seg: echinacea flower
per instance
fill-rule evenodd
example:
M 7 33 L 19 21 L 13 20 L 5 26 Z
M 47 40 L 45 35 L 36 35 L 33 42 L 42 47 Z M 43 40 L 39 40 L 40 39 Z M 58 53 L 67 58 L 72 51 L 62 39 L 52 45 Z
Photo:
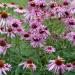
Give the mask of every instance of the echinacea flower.
M 49 5 L 51 9 L 54 9 L 57 5 L 58 4 L 54 1 L 50 1 Z
M 9 37 L 15 37 L 15 33 L 14 28 L 10 27 L 7 27 L 6 30 L 5 34 Z
M 13 2 L 7 4 L 9 8 L 16 8 L 18 6 Z
M 31 33 L 27 32 L 23 32 L 21 35 L 21 39 L 28 40 L 30 40 L 31 36 Z
M 55 9 L 57 10 L 54 11 L 57 18 L 62 18 L 63 16 L 64 11 L 65 13 L 66 8 L 63 7 L 59 5 L 59 7 L 58 5 Z
M 38 34 L 31 34 L 31 36 L 30 45 L 35 48 L 36 47 L 41 46 L 41 45 L 43 42 L 44 41 L 42 37 Z
M 36 70 L 36 66 L 31 59 L 27 59 L 29 60 L 24 61 L 19 64 L 19 66 L 22 66 L 24 70 L 26 67 L 26 69 L 30 69 L 34 71 Z
M 11 28 L 12 26 L 15 30 L 20 27 L 21 27 L 21 23 L 22 23 L 20 20 L 16 19 L 12 19 L 11 21 L 10 19 L 8 23 L 10 24 Z
M 27 4 L 31 7 L 35 7 L 36 5 L 37 4 L 33 1 L 31 1 Z
M 70 63 L 68 63 L 64 66 L 66 66 L 66 70 L 69 71 L 73 70 L 73 65 Z
M 23 27 L 18 27 L 16 31 L 14 32 L 17 33 L 19 35 L 23 34 L 24 30 Z
M 44 27 L 43 26 L 39 21 L 35 20 L 36 21 L 31 21 L 30 24 L 29 28 L 30 26 L 29 31 L 30 32 L 33 34 L 38 32 L 40 28 Z
M 27 11 L 22 7 L 18 7 L 14 9 L 14 12 L 21 14 L 25 13 Z
M 7 49 L 11 47 L 11 45 L 7 43 L 4 39 L 0 38 L 0 54 L 6 54 Z
M 51 46 L 45 46 L 44 49 L 45 52 L 51 54 L 49 53 L 55 52 L 55 48 Z
M 3 8 L 7 8 L 8 4 L 7 6 L 7 3 L 3 3 L 2 2 Z
M 66 28 L 68 28 L 70 30 L 75 30 L 75 20 L 72 16 L 71 18 L 68 18 L 64 20 L 65 25 L 66 23 Z
M 75 32 L 70 32 L 66 34 L 65 38 L 69 40 L 69 41 L 73 43 L 74 46 L 75 44 Z
M 4 11 L 2 13 L 1 11 L 0 18 L 0 26 L 6 26 L 7 25 L 7 21 L 9 17 L 8 13 Z
M 11 70 L 11 65 L 7 63 L 3 63 L 5 62 L 2 60 L 0 60 L 0 75 L 7 75 L 6 71 L 7 72 Z
M 9 24 L 9 20 L 13 18 L 6 12 L 4 11 L 0 13 L 0 28 L 3 28 L 3 30 L 1 30 L 6 32 L 6 27 L 7 27 L 11 26 Z
M 68 10 L 67 9 L 64 13 L 64 16 L 65 18 L 72 17 L 72 15 L 70 11 Z
M 50 33 L 47 27 L 43 25 L 39 27 L 38 32 L 43 39 L 46 39 L 50 34 Z
M 62 75 L 65 71 L 65 66 L 63 62 L 64 61 L 62 57 L 61 59 L 58 55 L 58 58 L 54 60 L 50 60 L 48 65 L 47 66 L 48 70 L 53 72 L 54 74 L 58 75 Z
M 69 7 L 70 1 L 69 0 L 63 0 L 63 6 L 67 7 L 68 5 Z
M 74 12 L 75 14 L 75 0 L 74 0 L 70 2 L 70 8 L 73 14 Z
M 45 9 L 46 7 L 46 3 L 41 2 L 40 1 L 39 6 L 41 9 Z

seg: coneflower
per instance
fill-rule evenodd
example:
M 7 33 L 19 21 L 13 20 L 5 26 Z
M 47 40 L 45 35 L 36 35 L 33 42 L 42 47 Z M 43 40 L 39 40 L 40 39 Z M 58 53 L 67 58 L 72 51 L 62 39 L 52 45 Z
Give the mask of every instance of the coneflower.
M 6 75 L 8 73 L 5 73 L 11 70 L 11 65 L 7 63 L 6 62 L 5 64 L 3 60 L 0 60 L 0 75 Z
M 11 47 L 11 45 L 6 42 L 5 39 L 0 38 L 0 54 L 6 54 L 7 49 Z
M 45 46 L 44 49 L 45 52 L 51 54 L 49 53 L 55 52 L 55 48 L 51 46 Z
M 10 26 L 9 25 L 8 21 L 12 18 L 7 12 L 3 11 L 2 13 L 1 11 L 0 18 L 0 27 L 3 27 L 4 29 L 4 31 L 6 31 L 6 27 Z
M 58 58 L 54 60 L 50 60 L 48 65 L 47 66 L 48 70 L 51 71 L 56 75 L 63 75 L 63 74 L 65 71 L 65 66 L 63 62 L 64 61 L 62 57 L 61 59 L 58 55 Z
M 36 70 L 36 66 L 31 59 L 27 59 L 29 60 L 24 61 L 19 64 L 19 66 L 23 66 L 23 70 L 24 69 L 27 68 L 25 69 L 30 69 L 34 71 Z

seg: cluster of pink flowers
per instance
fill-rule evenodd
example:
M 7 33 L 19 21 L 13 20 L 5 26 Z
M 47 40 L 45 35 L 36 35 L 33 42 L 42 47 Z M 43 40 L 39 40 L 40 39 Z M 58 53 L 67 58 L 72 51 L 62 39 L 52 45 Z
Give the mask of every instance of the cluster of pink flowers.
M 7 43 L 7 39 L 5 39 L 8 37 L 12 38 L 18 36 L 16 35 L 20 36 L 21 41 L 22 40 L 26 40 L 29 41 L 31 46 L 34 48 L 39 47 L 43 48 L 44 52 L 48 54 L 49 54 L 56 51 L 56 50 L 53 46 L 47 45 L 45 44 L 45 40 L 52 34 L 49 31 L 48 27 L 43 24 L 43 22 L 44 20 L 49 18 L 53 19 L 56 18 L 64 22 L 66 30 L 65 31 L 62 35 L 63 35 L 64 39 L 67 39 L 73 43 L 74 46 L 75 44 L 75 31 L 74 33 L 75 25 L 75 20 L 73 16 L 75 12 L 75 7 L 74 5 L 75 1 L 73 2 L 69 2 L 71 1 L 64 0 L 63 3 L 58 3 L 54 1 L 51 1 L 48 3 L 47 4 L 45 0 L 29 0 L 28 3 L 28 5 L 26 9 L 23 7 L 21 7 L 16 4 L 12 2 L 13 3 L 4 3 L 0 4 L 0 8 L 3 10 L 0 12 L 0 31 L 1 35 L 5 35 L 6 37 L 6 38 L 0 38 L 0 54 L 6 54 L 7 49 L 11 47 L 12 45 Z M 71 63 L 64 64 L 63 62 L 64 60 L 58 56 L 58 58 L 54 60 L 50 60 L 48 65 L 47 66 L 48 70 L 50 71 L 52 70 L 55 74 L 59 75 L 63 74 L 67 69 L 69 71 L 75 69 L 75 62 Z M 36 66 L 31 59 L 28 59 L 24 61 L 19 64 L 19 66 L 22 66 L 24 70 L 25 69 L 32 69 L 33 71 L 36 70 Z M 11 65 L 9 64 L 4 64 L 4 63 L 1 59 L 0 62 L 0 75 L 2 75 L 3 72 L 5 75 L 7 70 L 8 72 L 11 68 Z M 6 13 L 8 12 L 2 9 L 6 8 L 4 9 L 9 9 L 13 10 L 13 12 L 20 15 L 21 13 L 22 17 L 21 15 L 22 18 L 18 19 L 13 15 L 12 17 L 10 13 Z M 23 27 L 24 22 L 25 24 L 26 22 L 29 26 L 28 30 L 26 31 Z

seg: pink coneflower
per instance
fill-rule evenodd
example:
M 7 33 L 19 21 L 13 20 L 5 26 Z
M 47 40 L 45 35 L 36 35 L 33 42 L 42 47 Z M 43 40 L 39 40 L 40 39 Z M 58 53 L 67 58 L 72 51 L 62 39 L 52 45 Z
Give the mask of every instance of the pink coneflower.
M 16 8 L 18 6 L 13 2 L 7 4 L 9 8 Z
M 36 5 L 37 4 L 33 1 L 31 1 L 27 4 L 31 7 L 35 7 Z
M 71 31 L 75 30 L 75 20 L 72 16 L 71 18 L 68 18 L 64 19 L 65 27 L 69 30 L 73 30 Z
M 0 75 L 4 75 L 2 74 L 6 75 L 8 73 L 5 73 L 11 70 L 11 65 L 7 63 L 3 63 L 5 62 L 2 60 L 0 60 Z
M 6 21 L 8 18 L 8 13 L 6 12 L 1 12 L 0 17 L 0 26 L 6 26 Z
M 71 8 L 75 8 L 75 0 L 74 0 L 70 2 L 70 6 Z
M 69 18 L 65 19 L 65 23 L 71 26 L 71 25 L 75 25 L 75 19 L 71 17 L 72 18 Z
M 72 16 L 70 12 L 71 11 L 66 11 L 68 10 L 64 11 L 63 16 L 63 18 L 68 18 Z
M 58 6 L 58 4 L 54 1 L 50 1 L 49 6 L 47 11 L 51 13 L 50 14 L 51 18 L 56 18 L 56 9 Z
M 70 2 L 67 0 L 63 0 L 63 6 L 69 6 Z
M 51 18 L 54 18 L 55 16 L 54 12 L 50 12 L 49 15 Z
M 24 30 L 22 27 L 18 27 L 16 31 L 14 32 L 20 35 L 23 34 Z
M 46 39 L 50 34 L 49 30 L 48 29 L 48 28 L 43 25 L 40 27 L 39 27 L 38 31 L 40 35 L 43 39 Z
M 54 1 L 50 1 L 49 5 L 51 9 L 54 9 L 57 5 L 58 4 Z
M 6 32 L 4 33 L 6 33 L 8 37 L 15 37 L 15 33 L 13 32 L 15 32 L 13 28 L 11 27 L 7 27 Z
M 41 44 L 42 44 L 44 40 L 42 38 L 39 34 L 32 34 L 30 42 L 31 46 L 35 48 L 36 47 L 41 46 Z
M 36 22 L 35 22 L 31 24 L 30 23 L 30 28 L 33 29 L 33 30 L 38 28 L 39 26 L 40 25 Z
M 23 70 L 24 69 L 27 68 L 25 69 L 30 69 L 34 71 L 36 70 L 36 66 L 31 59 L 27 59 L 29 60 L 24 61 L 19 64 L 19 66 L 23 66 Z
M 39 8 L 42 9 L 46 7 L 46 1 L 44 0 L 34 0 L 34 1 Z
M 16 7 L 18 8 L 14 9 L 14 13 L 15 12 L 22 14 L 26 12 L 26 10 L 22 7 Z
M 70 2 L 70 10 L 73 15 L 75 12 L 75 0 L 74 0 Z
M 9 26 L 9 21 L 8 23 L 9 19 L 13 19 L 12 18 L 7 12 L 4 11 L 0 13 L 0 27 L 3 27 L 4 29 L 4 31 L 6 31 L 6 27 Z
M 31 36 L 31 33 L 27 32 L 23 32 L 21 35 L 21 38 L 25 40 L 30 40 Z
M 67 33 L 65 38 L 66 38 L 70 41 L 72 41 L 75 35 L 75 32 L 71 32 Z
M 7 49 L 11 47 L 11 45 L 7 43 L 4 39 L 0 38 L 0 54 L 6 54 Z
M 37 21 L 31 21 L 30 24 L 29 32 L 33 33 L 37 33 L 38 32 L 40 27 L 42 27 L 42 25 L 39 21 L 35 20 Z
M 71 8 L 69 9 L 71 13 L 71 14 L 75 14 L 75 8 Z
M 75 45 L 75 32 L 71 32 L 67 33 L 68 34 L 64 37 L 67 39 L 74 44 L 72 45 Z
M 7 8 L 8 4 L 7 6 L 7 3 L 3 3 L 2 2 L 3 8 Z
M 69 71 L 73 70 L 73 65 L 71 63 L 67 63 L 66 66 L 66 70 Z
M 54 11 L 56 16 L 58 17 L 56 18 L 62 18 L 63 14 L 64 13 L 66 9 L 65 8 L 61 6 L 57 6 L 55 11 Z
M 64 61 L 62 57 L 61 59 L 58 55 L 58 58 L 54 60 L 50 60 L 48 65 L 47 66 L 47 67 L 49 71 L 53 71 L 54 73 L 54 74 L 58 75 L 62 75 L 65 71 L 65 64 L 64 66 L 63 62 Z
M 19 28 L 20 26 L 21 28 L 21 23 L 23 23 L 19 20 L 17 19 L 8 20 L 11 22 L 9 22 L 10 26 L 14 28 L 15 29 Z
M 46 4 L 41 2 L 39 5 L 40 8 L 42 9 L 46 7 Z
M 51 46 L 45 46 L 44 49 L 45 52 L 51 54 L 49 53 L 55 52 L 55 48 Z

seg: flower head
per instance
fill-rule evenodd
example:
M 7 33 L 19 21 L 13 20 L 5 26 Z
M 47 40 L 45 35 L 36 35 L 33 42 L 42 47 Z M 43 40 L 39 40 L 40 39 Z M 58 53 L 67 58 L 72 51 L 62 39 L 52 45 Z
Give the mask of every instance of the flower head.
M 73 65 L 71 63 L 67 63 L 66 66 L 66 70 L 70 71 L 73 70 Z
M 0 75 L 4 75 L 2 74 L 6 75 L 7 73 L 6 72 L 11 70 L 11 65 L 7 63 L 3 63 L 5 62 L 2 60 L 0 60 Z
M 75 44 L 75 32 L 70 32 L 66 34 L 65 38 L 69 40 L 69 41 L 73 43 L 74 46 Z
M 18 6 L 13 2 L 7 4 L 9 8 L 16 8 Z
M 14 13 L 15 12 L 22 14 L 26 12 L 26 10 L 22 7 L 18 7 L 14 9 Z
M 6 54 L 7 49 L 11 47 L 11 45 L 7 43 L 4 39 L 0 38 L 0 54 Z
M 55 74 L 60 75 L 58 74 L 63 74 L 65 70 L 65 64 L 64 66 L 63 62 L 64 61 L 62 57 L 61 59 L 58 55 L 58 58 L 54 60 L 50 60 L 48 65 L 47 66 L 47 67 L 49 71 L 53 71 Z
M 44 49 L 45 52 L 51 54 L 49 53 L 55 52 L 55 48 L 51 46 L 45 46 Z
M 24 68 L 28 69 L 32 69 L 33 71 L 36 70 L 36 66 L 31 59 L 29 59 L 25 61 L 20 63 L 19 66 L 23 66 L 23 69 L 26 69 Z

